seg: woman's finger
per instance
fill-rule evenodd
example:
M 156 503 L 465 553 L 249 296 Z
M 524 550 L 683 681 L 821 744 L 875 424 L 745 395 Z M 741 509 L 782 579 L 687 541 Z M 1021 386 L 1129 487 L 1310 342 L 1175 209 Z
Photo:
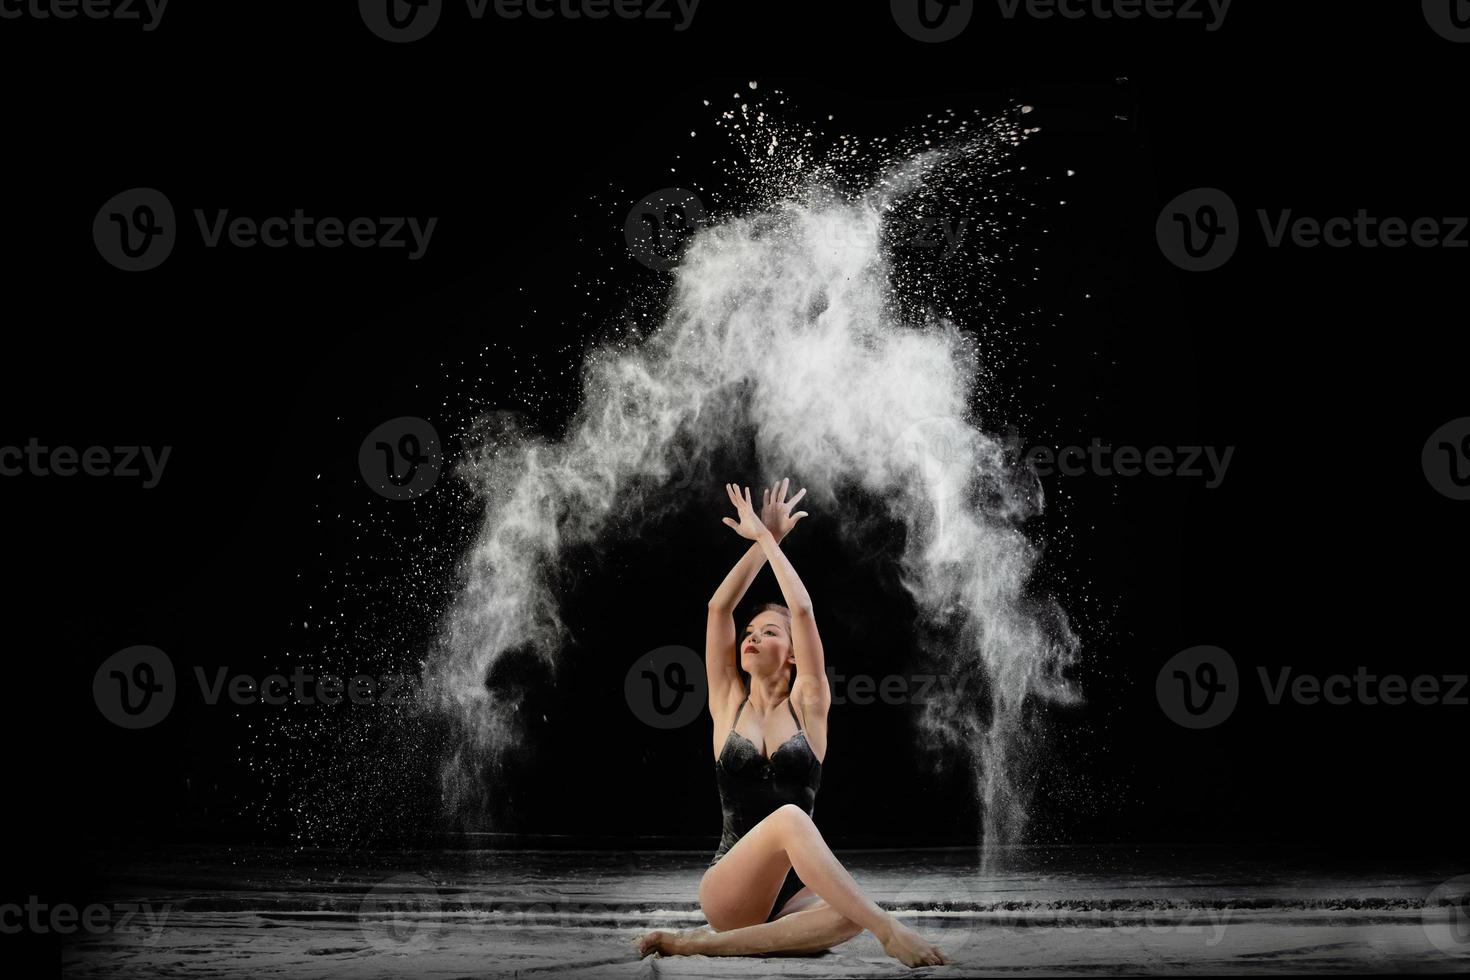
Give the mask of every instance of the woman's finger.
M 803 487 L 795 496 L 794 495 L 788 503 L 793 506 L 807 493 L 806 488 Z

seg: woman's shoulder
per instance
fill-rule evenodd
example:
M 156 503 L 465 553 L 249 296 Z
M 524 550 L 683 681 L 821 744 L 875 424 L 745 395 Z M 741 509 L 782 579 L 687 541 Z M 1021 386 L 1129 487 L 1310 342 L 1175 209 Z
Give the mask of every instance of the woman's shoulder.
M 709 705 L 712 719 L 717 729 L 722 725 L 733 728 L 737 714 L 748 699 L 743 683 L 732 686 L 724 698 L 718 703 L 712 699 Z

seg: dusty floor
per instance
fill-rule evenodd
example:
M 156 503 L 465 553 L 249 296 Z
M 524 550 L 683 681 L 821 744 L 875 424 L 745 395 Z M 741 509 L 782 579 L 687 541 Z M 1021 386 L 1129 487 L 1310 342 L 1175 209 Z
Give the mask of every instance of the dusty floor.
M 650 928 L 690 928 L 704 924 L 693 897 L 707 857 L 686 852 L 416 852 L 366 858 L 237 849 L 179 851 L 98 869 L 113 918 L 109 927 L 74 936 L 63 952 L 64 977 L 438 977 L 561 976 L 818 977 L 911 975 L 865 934 L 820 957 L 634 959 L 632 938 Z M 913 972 L 959 977 L 1011 974 L 1100 974 L 1307 972 L 1470 972 L 1470 936 L 1464 902 L 1470 881 L 1434 860 L 1331 871 L 1295 855 L 1229 860 L 1161 851 L 1016 851 L 1001 861 L 1004 870 L 979 873 L 973 851 L 840 852 L 863 888 L 949 952 L 956 965 Z

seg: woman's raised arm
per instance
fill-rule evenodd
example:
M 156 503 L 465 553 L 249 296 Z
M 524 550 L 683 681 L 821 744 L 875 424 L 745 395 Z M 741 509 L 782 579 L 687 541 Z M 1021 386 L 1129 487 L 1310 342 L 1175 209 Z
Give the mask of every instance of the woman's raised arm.
M 722 717 L 718 709 L 729 701 L 733 693 L 741 689 L 737 664 L 738 656 L 733 610 L 743 597 L 765 561 L 765 556 L 758 545 L 752 544 L 732 569 L 708 602 L 705 658 L 709 693 L 709 706 L 713 717 Z
M 766 534 L 759 543 L 777 578 L 787 605 L 791 612 L 793 648 L 796 661 L 798 688 L 808 688 L 816 681 L 822 694 L 820 707 L 824 715 L 829 703 L 826 699 L 827 682 L 822 644 L 815 621 L 812 601 L 798 574 L 773 535 Z M 793 690 L 793 699 L 800 703 L 819 692 L 808 690 Z
M 767 559 L 758 543 L 753 542 L 742 557 L 727 575 L 708 602 L 706 649 L 706 663 L 712 715 L 716 706 L 725 704 L 732 692 L 739 689 L 738 654 L 733 613 Z M 785 495 L 789 479 L 763 491 L 762 517 L 764 525 L 778 541 L 785 537 L 805 513 L 792 517 L 788 510 L 802 494 L 787 503 Z M 733 496 L 733 485 L 726 484 L 726 493 Z
M 815 621 L 811 598 L 790 560 L 781 549 L 779 538 L 754 514 L 747 487 L 743 496 L 731 490 L 732 501 L 741 517 L 739 523 L 726 517 L 725 522 L 743 536 L 755 542 L 771 565 L 792 616 L 792 638 L 798 678 L 791 694 L 792 700 L 805 709 L 805 716 L 817 722 L 825 734 L 825 721 L 831 698 L 829 684 L 825 671 L 823 647 Z M 795 498 L 776 507 L 777 512 L 786 511 L 805 493 L 804 489 Z M 791 517 L 806 516 L 805 511 Z

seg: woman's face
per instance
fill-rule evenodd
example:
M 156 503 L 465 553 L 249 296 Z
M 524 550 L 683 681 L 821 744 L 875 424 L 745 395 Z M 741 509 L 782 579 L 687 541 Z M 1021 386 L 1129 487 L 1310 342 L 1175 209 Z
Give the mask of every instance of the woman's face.
M 772 674 L 787 670 L 794 660 L 790 634 L 784 617 L 776 611 L 766 611 L 757 615 L 745 629 L 740 644 L 740 662 L 742 669 L 754 675 Z

